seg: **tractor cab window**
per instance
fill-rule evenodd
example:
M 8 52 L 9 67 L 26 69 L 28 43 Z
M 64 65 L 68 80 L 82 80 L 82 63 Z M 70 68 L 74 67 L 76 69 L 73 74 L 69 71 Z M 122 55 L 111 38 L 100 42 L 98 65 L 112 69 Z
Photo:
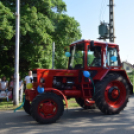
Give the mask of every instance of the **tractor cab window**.
M 83 69 L 84 67 L 84 53 L 85 55 L 84 50 L 84 44 L 78 44 L 73 46 L 72 46 L 70 50 L 71 54 L 71 56 L 69 60 L 69 69 Z
M 87 58 L 88 62 L 87 60 L 88 66 L 97 67 L 101 67 L 101 47 L 100 46 L 96 46 L 92 48 L 89 47 L 88 50 L 88 56 Z
M 116 48 L 112 48 L 108 47 L 107 54 L 107 62 L 108 66 L 119 66 L 119 61 L 118 52 Z

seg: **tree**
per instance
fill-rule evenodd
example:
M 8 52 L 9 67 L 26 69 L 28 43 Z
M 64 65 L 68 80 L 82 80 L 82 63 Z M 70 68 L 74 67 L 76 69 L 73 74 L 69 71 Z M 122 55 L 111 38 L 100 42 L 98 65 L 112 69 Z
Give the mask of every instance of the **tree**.
M 79 27 L 79 23 L 72 17 L 69 17 L 66 13 L 65 15 L 66 9 L 66 3 L 61 0 L 22 0 L 20 6 L 21 4 L 21 8 L 20 31 L 20 71 L 24 76 L 28 69 L 39 68 L 51 68 L 52 46 L 53 40 L 56 44 L 56 57 L 55 55 L 56 60 L 55 62 L 56 68 L 65 68 L 67 64 L 67 59 L 64 55 L 64 47 L 69 45 L 73 41 L 81 38 L 81 32 Z M 0 64 L 0 74 L 4 74 L 8 76 L 12 74 L 14 70 L 14 60 L 15 38 L 15 17 L 13 13 L 15 13 L 15 0 L 1 0 L 0 5 L 0 62 L 3 64 Z
M 94 59 L 95 58 L 93 54 L 88 54 L 88 66 L 90 66 Z

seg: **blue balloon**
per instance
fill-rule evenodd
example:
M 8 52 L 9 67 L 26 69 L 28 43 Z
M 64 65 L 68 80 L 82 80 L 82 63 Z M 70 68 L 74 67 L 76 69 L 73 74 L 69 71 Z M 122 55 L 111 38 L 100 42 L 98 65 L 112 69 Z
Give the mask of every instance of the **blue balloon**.
M 114 62 L 118 61 L 117 60 L 117 57 L 116 56 L 112 56 L 110 59 Z
M 37 90 L 39 94 L 40 92 L 40 94 L 44 93 L 44 88 L 39 86 L 38 86 Z
M 83 75 L 88 78 L 90 77 L 90 72 L 86 71 L 83 71 Z
M 68 57 L 72 56 L 71 55 L 70 52 L 65 52 L 65 56 Z

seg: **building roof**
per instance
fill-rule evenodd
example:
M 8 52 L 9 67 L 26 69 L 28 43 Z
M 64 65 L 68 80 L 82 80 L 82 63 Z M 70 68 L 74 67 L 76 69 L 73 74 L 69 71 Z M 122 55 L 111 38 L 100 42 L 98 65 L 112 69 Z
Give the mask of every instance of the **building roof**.
M 126 61 L 123 61 L 122 64 L 125 63 L 132 67 L 134 70 L 134 65 L 133 65 L 130 63 Z

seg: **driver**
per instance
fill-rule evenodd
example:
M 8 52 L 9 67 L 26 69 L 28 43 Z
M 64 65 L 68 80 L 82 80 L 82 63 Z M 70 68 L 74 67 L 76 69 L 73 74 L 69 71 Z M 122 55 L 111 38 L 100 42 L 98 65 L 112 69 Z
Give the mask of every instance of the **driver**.
M 101 65 L 101 49 L 100 49 L 96 47 L 94 51 L 94 55 L 95 57 L 91 65 L 91 66 L 95 66 L 100 67 Z

